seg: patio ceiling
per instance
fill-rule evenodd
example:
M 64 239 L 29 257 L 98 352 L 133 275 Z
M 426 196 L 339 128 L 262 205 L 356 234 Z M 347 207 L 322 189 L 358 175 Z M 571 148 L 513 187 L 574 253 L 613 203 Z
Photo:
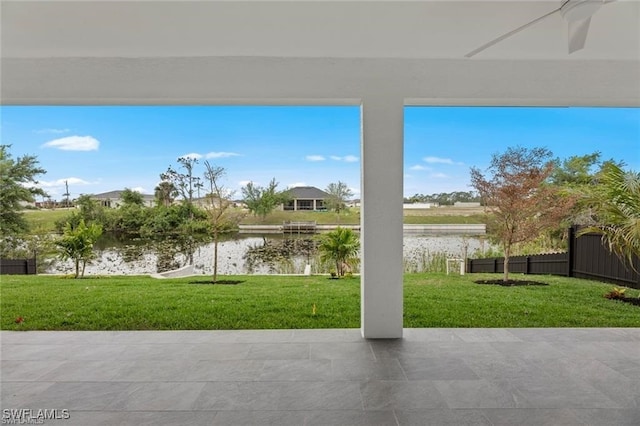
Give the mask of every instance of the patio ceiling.
M 620 0 L 603 5 L 593 17 L 585 48 L 569 55 L 567 49 L 567 25 L 559 12 L 469 59 L 464 55 L 488 41 L 560 7 L 561 1 L 269 1 L 11 1 L 4 0 L 1 12 L 2 102 L 6 104 L 131 103 L 156 103 L 267 102 L 290 103 L 305 99 L 318 103 L 360 99 L 374 92 L 385 93 L 393 92 L 413 103 L 463 104 L 470 103 L 577 105 L 640 105 L 640 1 Z

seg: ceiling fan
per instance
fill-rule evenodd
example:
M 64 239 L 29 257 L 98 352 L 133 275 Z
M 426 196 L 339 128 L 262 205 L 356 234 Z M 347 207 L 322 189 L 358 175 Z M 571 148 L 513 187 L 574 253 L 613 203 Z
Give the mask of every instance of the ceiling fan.
M 466 54 L 465 57 L 470 58 L 498 43 L 543 20 L 559 12 L 567 23 L 568 27 L 568 48 L 569 54 L 584 48 L 589 28 L 591 17 L 599 10 L 602 5 L 616 1 L 617 0 L 564 0 L 558 8 L 527 23 L 488 42 Z

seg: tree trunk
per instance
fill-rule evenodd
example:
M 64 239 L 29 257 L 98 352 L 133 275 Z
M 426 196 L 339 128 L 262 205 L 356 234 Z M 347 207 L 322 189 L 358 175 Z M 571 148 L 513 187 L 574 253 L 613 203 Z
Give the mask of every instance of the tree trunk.
M 75 260 L 75 279 L 79 278 L 79 264 L 80 260 L 77 258 L 73 260 Z
M 213 270 L 213 283 L 217 283 L 217 273 L 218 253 L 218 231 L 214 232 L 214 249 Z
M 503 281 L 506 282 L 509 280 L 509 269 L 508 271 L 509 265 L 510 251 L 510 247 L 505 247 L 504 254 L 504 262 L 503 266 L 504 270 L 504 274 Z
M 85 277 L 84 276 L 86 265 L 87 262 L 86 259 L 83 259 L 82 264 L 81 278 Z

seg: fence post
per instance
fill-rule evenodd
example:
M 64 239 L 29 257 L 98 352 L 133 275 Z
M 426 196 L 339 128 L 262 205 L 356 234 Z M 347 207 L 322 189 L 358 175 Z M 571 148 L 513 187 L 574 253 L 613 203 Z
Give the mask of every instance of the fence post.
M 575 246 L 577 243 L 575 236 L 575 225 L 568 228 L 568 240 L 567 263 L 567 277 L 572 277 L 573 275 L 574 258 Z
M 497 273 L 497 258 L 494 258 L 493 265 L 493 273 Z
M 28 275 L 32 275 L 36 274 L 36 259 L 35 257 L 30 259 L 26 259 L 26 269 L 25 273 Z
M 530 273 L 530 256 L 526 256 L 525 261 L 525 275 L 529 275 Z

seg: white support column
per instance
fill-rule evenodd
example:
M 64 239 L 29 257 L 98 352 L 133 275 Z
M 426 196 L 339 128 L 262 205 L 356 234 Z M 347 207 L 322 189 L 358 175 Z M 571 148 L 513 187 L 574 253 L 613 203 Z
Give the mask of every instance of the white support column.
M 404 108 L 403 99 L 377 97 L 372 99 L 364 98 L 361 108 L 362 139 L 361 144 L 361 316 L 361 330 L 364 338 L 401 338 L 403 331 L 403 215 L 402 207 L 403 197 L 403 116 Z

